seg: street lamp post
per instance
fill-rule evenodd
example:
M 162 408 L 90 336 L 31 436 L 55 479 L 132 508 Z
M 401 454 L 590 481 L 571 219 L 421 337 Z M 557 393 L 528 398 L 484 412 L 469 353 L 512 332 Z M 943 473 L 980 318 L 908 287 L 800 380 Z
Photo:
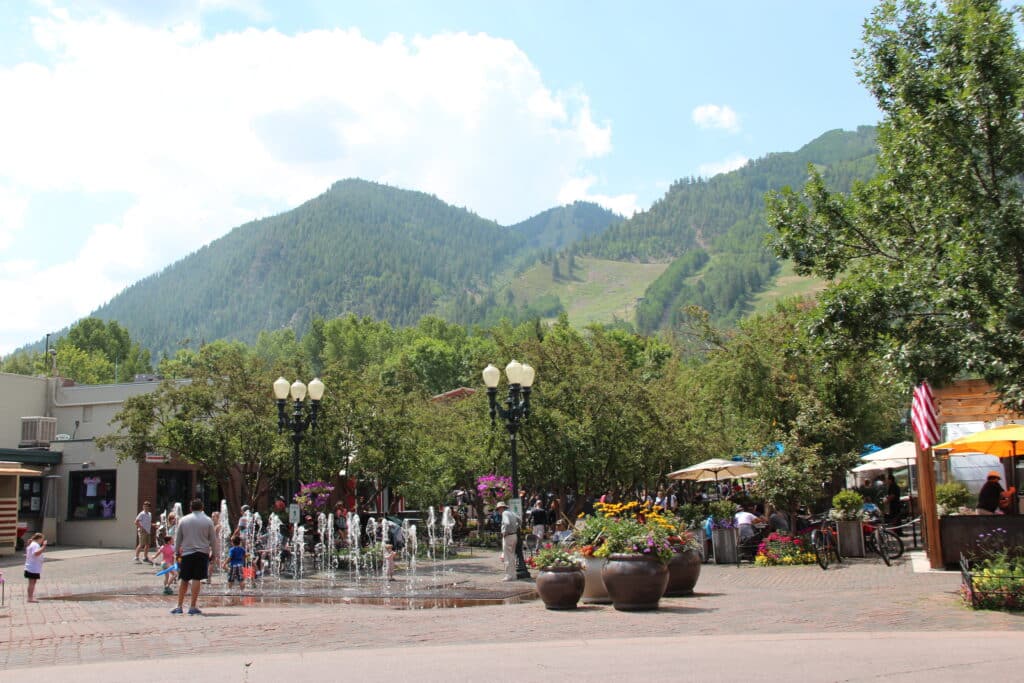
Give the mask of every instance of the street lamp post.
M 293 448 L 293 475 L 295 494 L 299 493 L 300 482 L 299 455 L 299 446 L 306 430 L 315 431 L 321 401 L 325 388 L 320 379 L 314 378 L 308 386 L 297 380 L 290 384 L 284 377 L 280 377 L 272 384 L 278 409 L 278 430 L 281 434 L 287 429 L 291 429 Z M 285 402 L 290 394 L 293 401 L 293 414 L 288 415 Z M 309 405 L 305 403 L 308 388 Z
M 509 386 L 504 408 L 497 402 L 497 388 L 501 373 L 495 366 L 489 365 L 482 371 L 483 379 L 487 389 L 492 425 L 499 415 L 504 422 L 509 435 L 509 446 L 511 462 L 511 482 L 513 493 L 511 504 L 513 511 L 520 517 L 521 525 L 525 523 L 523 505 L 522 501 L 519 497 L 519 489 L 517 463 L 517 435 L 521 422 L 529 417 L 531 390 L 535 372 L 532 366 L 513 360 L 504 369 Z M 523 554 L 522 534 L 517 532 L 516 545 L 516 577 L 520 579 L 530 578 Z

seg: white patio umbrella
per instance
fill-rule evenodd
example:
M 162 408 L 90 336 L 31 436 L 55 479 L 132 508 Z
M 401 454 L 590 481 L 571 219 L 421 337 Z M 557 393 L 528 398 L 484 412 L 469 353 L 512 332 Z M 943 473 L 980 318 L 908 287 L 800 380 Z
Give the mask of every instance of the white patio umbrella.
M 895 469 L 903 468 L 907 466 L 906 460 L 876 460 L 865 462 L 851 469 L 850 471 L 856 473 L 872 471 L 882 471 L 890 468 Z
M 860 457 L 863 462 L 868 462 L 888 460 L 898 460 L 903 461 L 916 459 L 916 448 L 914 442 L 910 441 L 904 441 Z
M 718 459 L 710 459 L 668 474 L 669 479 L 689 481 L 706 481 L 737 478 L 755 474 L 757 470 L 749 463 Z

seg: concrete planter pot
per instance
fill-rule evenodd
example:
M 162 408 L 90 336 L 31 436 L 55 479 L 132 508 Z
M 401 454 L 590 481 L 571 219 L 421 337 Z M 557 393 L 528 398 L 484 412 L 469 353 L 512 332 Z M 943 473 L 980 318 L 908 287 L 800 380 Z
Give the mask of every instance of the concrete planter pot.
M 584 590 L 585 580 L 583 569 L 577 567 L 550 567 L 540 569 L 536 579 L 536 588 L 547 609 L 554 610 L 575 610 Z
M 601 575 L 601 571 L 605 562 L 604 558 L 584 557 L 584 565 L 583 569 L 585 581 L 584 591 L 581 599 L 584 604 L 611 604 L 611 600 Z

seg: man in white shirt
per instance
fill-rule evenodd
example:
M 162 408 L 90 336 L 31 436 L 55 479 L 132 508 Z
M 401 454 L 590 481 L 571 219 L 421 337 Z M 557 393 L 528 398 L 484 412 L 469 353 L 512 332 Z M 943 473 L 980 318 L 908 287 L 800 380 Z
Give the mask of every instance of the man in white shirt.
M 752 538 L 757 534 L 753 524 L 764 523 L 764 519 L 753 514 L 750 510 L 750 505 L 748 507 L 737 512 L 734 516 L 734 521 L 739 531 L 740 540 L 743 541 Z
M 505 563 L 505 576 L 504 581 L 516 581 L 517 562 L 516 547 L 520 523 L 519 517 L 509 509 L 505 501 L 499 501 L 494 508 L 501 513 L 500 531 L 502 539 L 502 556 Z
M 139 555 L 140 551 L 144 554 L 142 562 L 152 564 L 148 554 L 150 548 L 151 540 L 150 536 L 152 528 L 152 517 L 150 500 L 143 503 L 143 510 L 139 512 L 135 520 L 135 524 L 137 533 L 137 544 L 135 548 L 135 563 L 140 563 Z

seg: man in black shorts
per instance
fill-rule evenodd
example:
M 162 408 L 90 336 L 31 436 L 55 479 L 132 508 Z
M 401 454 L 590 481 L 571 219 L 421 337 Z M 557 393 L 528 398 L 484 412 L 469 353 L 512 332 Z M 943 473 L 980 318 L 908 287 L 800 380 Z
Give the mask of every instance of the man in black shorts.
M 177 607 L 170 612 L 174 614 L 182 614 L 184 599 L 191 583 L 191 594 L 189 615 L 200 615 L 201 611 L 197 608 L 197 601 L 203 580 L 208 577 L 208 567 L 215 538 L 214 522 L 204 513 L 202 500 L 196 498 L 191 503 L 191 513 L 180 520 L 177 528 L 174 542 L 175 546 L 180 580 Z

